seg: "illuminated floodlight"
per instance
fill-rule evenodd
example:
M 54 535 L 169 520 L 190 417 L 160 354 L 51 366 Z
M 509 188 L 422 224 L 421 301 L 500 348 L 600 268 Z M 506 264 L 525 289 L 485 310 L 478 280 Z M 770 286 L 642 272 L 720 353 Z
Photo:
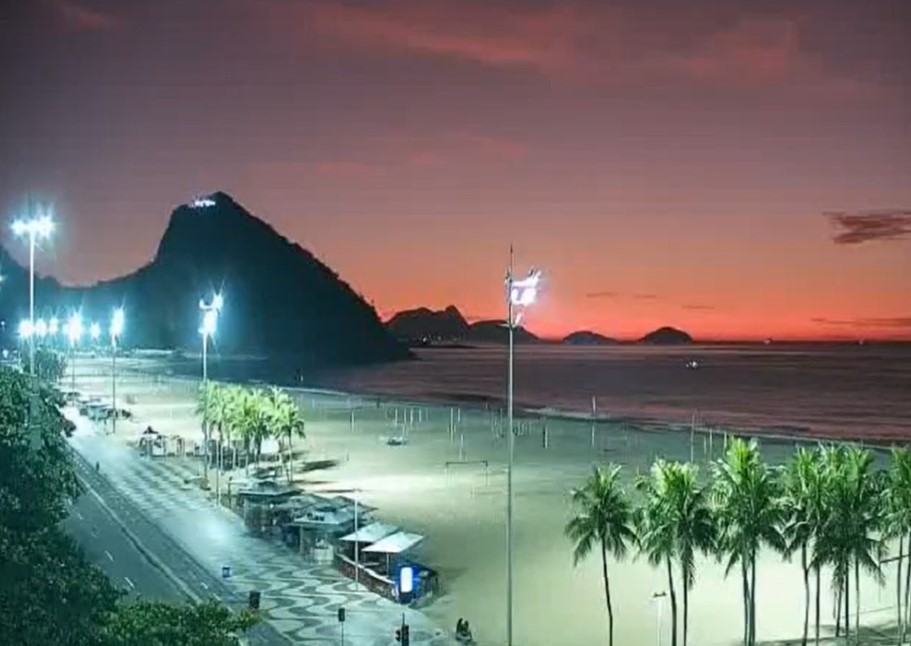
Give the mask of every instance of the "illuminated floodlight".
M 513 280 L 510 285 L 511 289 L 510 298 L 513 305 L 521 307 L 527 307 L 535 302 L 537 294 L 538 286 L 541 276 L 541 271 L 533 269 L 525 279 L 519 280 Z
M 220 293 L 216 293 L 213 299 L 211 306 L 213 308 L 217 311 L 221 310 L 224 304 L 223 297 Z
M 48 324 L 48 334 L 52 336 L 56 335 L 59 330 L 59 323 L 57 318 L 51 318 Z
M 74 313 L 71 317 L 66 327 L 66 332 L 69 339 L 70 343 L 74 345 L 78 343 L 83 333 L 83 328 L 81 318 L 78 313 Z
M 31 321 L 27 319 L 23 319 L 20 323 L 18 327 L 18 333 L 21 338 L 26 339 L 30 338 L 32 336 L 33 328 Z
M 39 319 L 35 324 L 34 330 L 35 334 L 38 338 L 42 338 L 46 336 L 48 332 L 48 328 L 47 324 L 44 319 Z
M 90 336 L 93 341 L 97 341 L 101 334 L 101 327 L 97 322 L 93 322 L 90 327 Z
M 50 236 L 54 229 L 54 223 L 49 214 L 45 214 L 29 220 L 18 220 L 14 222 L 12 226 L 14 234 L 18 236 L 27 236 L 37 239 Z
M 209 337 L 214 336 L 217 326 L 218 315 L 217 310 L 209 309 L 204 312 L 202 324 L 199 332 L 204 336 Z
M 216 201 L 208 197 L 201 197 L 193 200 L 189 205 L 192 208 L 208 208 L 216 205 Z
M 121 336 L 125 322 L 123 308 L 116 308 L 113 313 L 111 322 L 110 333 L 112 340 L 115 340 Z

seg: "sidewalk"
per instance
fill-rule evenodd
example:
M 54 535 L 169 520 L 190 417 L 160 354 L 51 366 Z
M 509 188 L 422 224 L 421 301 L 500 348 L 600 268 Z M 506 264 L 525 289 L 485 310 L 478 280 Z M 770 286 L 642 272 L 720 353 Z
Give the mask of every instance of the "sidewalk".
M 149 458 L 98 431 L 93 424 L 70 409 L 66 413 L 78 427 L 71 440 L 72 446 L 91 464 L 99 463 L 101 474 L 145 516 L 172 537 L 201 567 L 218 577 L 224 566 L 231 566 L 232 577 L 226 580 L 227 585 L 239 598 L 245 598 L 251 589 L 261 591 L 262 616 L 275 628 L 295 643 L 320 644 L 339 644 L 341 632 L 337 619 L 338 607 L 346 608 L 345 643 L 352 646 L 386 646 L 394 643 L 395 628 L 401 624 L 403 611 L 410 628 L 411 644 L 443 646 L 454 642 L 420 613 L 403 607 L 369 592 L 353 589 L 355 584 L 332 568 L 310 564 L 287 548 L 247 534 L 241 519 L 226 509 L 218 508 L 204 497 L 203 492 L 184 482 L 197 476 L 197 462 L 175 458 Z

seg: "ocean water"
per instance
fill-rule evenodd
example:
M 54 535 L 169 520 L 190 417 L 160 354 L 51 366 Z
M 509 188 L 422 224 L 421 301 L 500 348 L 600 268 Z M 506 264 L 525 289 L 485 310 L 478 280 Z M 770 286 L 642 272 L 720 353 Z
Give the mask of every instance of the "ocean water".
M 911 345 L 727 345 L 672 347 L 613 346 L 603 347 L 516 346 L 515 399 L 517 408 L 573 416 L 591 416 L 593 397 L 598 416 L 673 422 L 689 424 L 695 416 L 699 423 L 770 432 L 911 441 Z M 462 402 L 466 405 L 501 407 L 506 395 L 507 353 L 503 347 L 463 349 L 420 349 L 419 360 L 365 368 L 331 371 L 307 377 L 308 385 L 345 391 L 421 401 Z M 696 370 L 686 367 L 691 360 L 700 364 Z

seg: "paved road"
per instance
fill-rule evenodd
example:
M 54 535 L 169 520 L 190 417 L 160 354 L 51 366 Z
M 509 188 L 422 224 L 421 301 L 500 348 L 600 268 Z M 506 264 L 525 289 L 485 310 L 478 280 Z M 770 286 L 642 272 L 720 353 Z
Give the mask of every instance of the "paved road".
M 86 492 L 74 506 L 73 515 L 69 522 L 78 541 L 88 533 L 89 544 L 82 543 L 92 559 L 98 561 L 100 553 L 108 563 L 99 562 L 116 584 L 123 584 L 134 594 L 150 592 L 151 596 L 164 595 L 162 599 L 177 600 L 214 598 L 237 610 L 245 606 L 246 601 L 188 555 L 173 539 L 142 513 L 142 511 L 108 481 L 103 472 L 99 473 L 77 452 L 73 452 L 78 475 L 86 487 Z M 290 642 L 267 623 L 260 623 L 247 633 L 247 642 L 253 646 L 285 646 Z M 80 505 L 85 505 L 89 512 L 88 518 Z M 101 521 L 100 525 L 93 525 L 92 520 Z
M 144 458 L 135 451 L 107 436 L 85 419 L 68 411 L 77 427 L 70 442 L 76 452 L 81 475 L 101 495 L 122 524 L 129 528 L 128 533 L 139 537 L 145 551 L 157 556 L 164 571 L 179 574 L 181 585 L 197 596 L 215 595 L 231 605 L 242 606 L 250 589 L 262 591 L 262 615 L 266 621 L 256 629 L 278 640 L 280 635 L 295 643 L 325 646 L 338 644 L 340 630 L 336 614 L 339 607 L 347 608 L 345 646 L 390 646 L 395 627 L 401 623 L 403 611 L 411 628 L 411 643 L 417 646 L 448 646 L 452 640 L 418 611 L 403 607 L 364 590 L 352 590 L 352 583 L 330 567 L 308 563 L 284 546 L 249 535 L 238 517 L 229 511 L 215 507 L 192 483 L 197 467 L 194 461 Z M 230 565 L 234 574 L 227 581 L 220 577 L 222 565 Z M 100 462 L 100 473 L 94 472 L 95 461 Z
M 72 505 L 69 518 L 64 523 L 65 530 L 82 546 L 88 560 L 100 568 L 116 586 L 123 588 L 130 597 L 171 602 L 183 602 L 190 599 L 166 574 L 156 567 L 140 552 L 120 526 L 104 508 L 93 491 L 89 490 Z

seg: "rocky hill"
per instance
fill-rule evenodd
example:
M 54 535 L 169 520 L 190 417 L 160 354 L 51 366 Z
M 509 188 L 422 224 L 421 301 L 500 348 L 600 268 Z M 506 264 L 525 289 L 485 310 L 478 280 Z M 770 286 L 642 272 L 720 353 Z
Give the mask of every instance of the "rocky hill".
M 653 331 L 645 335 L 640 341 L 641 343 L 657 345 L 672 345 L 689 344 L 693 343 L 693 338 L 687 333 L 679 329 L 668 326 L 664 326 Z
M 508 330 L 505 326 L 505 320 L 487 320 L 473 323 L 470 327 L 469 341 L 475 343 L 500 343 L 504 344 L 508 343 Z M 515 329 L 514 334 L 514 343 L 526 343 L 541 342 L 542 340 L 538 337 L 521 326 Z
M 399 312 L 386 322 L 387 329 L 397 338 L 410 343 L 443 343 L 464 341 L 470 332 L 470 326 L 456 307 L 450 306 L 443 310 L 435 311 L 425 307 Z
M 61 318 L 78 306 L 86 320 L 107 321 L 114 306 L 124 306 L 128 323 L 123 342 L 138 347 L 199 348 L 200 300 L 220 291 L 225 299 L 214 342 L 220 352 L 251 354 L 293 361 L 302 366 L 333 365 L 377 362 L 408 357 L 411 353 L 388 333 L 373 308 L 332 270 L 306 250 L 280 235 L 268 224 L 252 215 L 228 195 L 220 192 L 174 209 L 153 260 L 133 273 L 88 287 L 66 288 L 49 279 L 38 287 L 36 316 L 59 311 Z M 0 302 L 5 321 L 28 315 L 28 268 L 11 267 L 8 258 L 4 268 L 8 278 Z
M 613 345 L 618 343 L 617 340 L 597 333 L 592 331 L 585 330 L 573 332 L 562 339 L 561 343 L 568 345 Z

